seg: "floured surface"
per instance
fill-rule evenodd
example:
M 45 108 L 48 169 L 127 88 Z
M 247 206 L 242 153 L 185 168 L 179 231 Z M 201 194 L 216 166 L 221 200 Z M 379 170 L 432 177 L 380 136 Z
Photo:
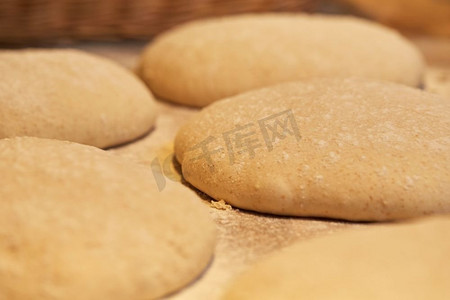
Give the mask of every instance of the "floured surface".
M 329 235 L 350 226 L 361 226 L 363 225 L 323 220 L 286 218 L 254 214 L 246 212 L 217 210 L 212 207 L 211 214 L 218 226 L 218 243 L 216 247 L 215 260 L 203 278 L 197 282 L 173 297 L 173 299 L 219 299 L 223 292 L 223 289 L 233 277 L 262 256 L 298 241 L 318 236 Z
M 351 230 L 331 236 L 304 241 L 276 252 L 268 258 L 259 261 L 241 275 L 233 280 L 224 298 L 228 300 L 267 300 L 276 299 L 355 300 L 408 299 L 412 300 L 433 299 L 449 299 L 450 295 L 450 260 L 448 254 L 450 247 L 448 236 L 450 229 L 450 217 L 427 218 L 401 224 L 377 225 L 365 229 Z
M 260 257 L 297 241 L 323 235 L 328 235 L 348 227 L 363 226 L 371 226 L 363 224 L 339 222 L 326 220 L 275 217 L 267 215 L 255 214 L 234 210 L 230 211 L 211 208 L 210 212 L 218 227 L 218 242 L 214 259 L 210 267 L 199 280 L 170 298 L 179 300 L 202 299 L 218 299 L 223 291 L 224 286 L 233 276 Z M 195 113 L 195 109 L 159 102 L 160 111 L 155 128 L 149 135 L 133 143 L 111 150 L 117 153 L 150 165 L 159 150 L 171 142 L 179 126 Z M 80 48 L 110 57 L 116 58 L 119 62 L 129 67 L 134 67 L 138 56 L 144 45 L 128 44 L 116 44 L 106 49 L 104 45 L 96 45 L 92 44 L 78 46 Z M 449 49 L 450 41 L 436 41 L 422 38 L 414 41 L 425 54 L 427 61 L 434 67 L 440 67 L 450 71 L 450 57 L 445 49 Z

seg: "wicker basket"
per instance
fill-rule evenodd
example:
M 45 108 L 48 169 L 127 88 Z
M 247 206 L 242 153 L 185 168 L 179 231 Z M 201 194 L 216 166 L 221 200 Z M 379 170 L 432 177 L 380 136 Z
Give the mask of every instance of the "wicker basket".
M 146 39 L 176 24 L 198 18 L 248 12 L 279 11 L 309 11 L 316 0 L 182 0 L 42 0 L 0 0 L 0 43 L 6 44 L 43 43 L 65 40 L 71 40 L 86 39 L 90 40 L 109 39 Z

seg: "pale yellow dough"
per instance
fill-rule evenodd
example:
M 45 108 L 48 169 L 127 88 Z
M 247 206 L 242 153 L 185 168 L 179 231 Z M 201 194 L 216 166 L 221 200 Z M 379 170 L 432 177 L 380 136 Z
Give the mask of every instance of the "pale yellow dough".
M 416 47 L 406 39 L 393 30 L 378 24 L 354 17 L 322 15 L 290 14 L 260 14 L 258 15 L 244 15 L 196 21 L 182 25 L 158 36 L 147 48 L 142 55 L 138 72 L 157 96 L 178 103 L 201 107 L 220 99 L 256 88 L 278 83 L 315 77 L 360 76 L 397 82 L 417 87 L 421 82 L 424 69 L 424 60 Z
M 425 299 L 444 300 L 450 298 L 450 238 L 450 217 L 431 219 L 409 224 L 378 226 L 368 229 L 353 230 L 335 235 L 297 243 L 262 260 L 234 279 L 223 298 L 227 300 L 275 300 L 279 299 L 292 300 L 310 299 L 321 300 L 358 300 L 363 299 L 372 300 L 401 299 L 420 300 Z
M 0 299 L 17 300 L 48 300 L 151 299 L 177 291 L 199 276 L 211 259 L 215 242 L 215 229 L 207 210 L 193 193 L 181 185 L 169 182 L 163 191 L 159 192 L 149 170 L 115 155 L 93 147 L 62 141 L 33 138 L 0 139 Z
M 156 105 L 152 95 L 145 86 L 136 76 L 112 61 L 76 50 L 50 49 L 29 49 L 27 50 L 4 50 L 0 52 L 0 138 L 20 136 L 31 136 L 72 141 L 104 148 L 133 140 L 147 133 L 154 124 L 156 116 Z
M 450 102 L 436 95 L 394 83 L 350 78 L 346 79 L 319 79 L 283 84 L 249 92 L 217 102 L 207 107 L 185 124 L 178 133 L 175 142 L 175 154 L 182 167 L 182 171 L 186 180 L 199 189 L 216 199 L 222 199 L 236 207 L 263 212 L 284 215 L 326 217 L 353 220 L 392 220 L 429 214 L 450 212 Z M 297 129 L 297 136 L 291 123 L 293 118 Z

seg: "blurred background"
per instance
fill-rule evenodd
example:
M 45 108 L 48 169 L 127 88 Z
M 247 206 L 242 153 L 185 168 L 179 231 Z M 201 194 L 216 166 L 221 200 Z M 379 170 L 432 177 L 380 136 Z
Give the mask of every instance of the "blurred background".
M 155 35 L 176 25 L 193 19 L 253 12 L 298 12 L 353 15 L 373 20 L 399 30 L 411 40 L 423 53 L 428 65 L 424 79 L 424 86 L 426 90 L 440 94 L 450 98 L 450 0 L 102 0 L 0 0 L 0 48 L 53 47 L 68 47 L 80 49 L 110 58 L 127 67 L 133 69 L 143 48 Z
M 0 44 L 11 46 L 64 43 L 70 43 L 82 40 L 148 40 L 153 36 L 175 25 L 189 20 L 214 16 L 219 16 L 249 12 L 312 12 L 350 14 L 372 19 L 396 28 L 406 33 L 446 37 L 450 37 L 450 0 L 102 0 L 0 0 Z

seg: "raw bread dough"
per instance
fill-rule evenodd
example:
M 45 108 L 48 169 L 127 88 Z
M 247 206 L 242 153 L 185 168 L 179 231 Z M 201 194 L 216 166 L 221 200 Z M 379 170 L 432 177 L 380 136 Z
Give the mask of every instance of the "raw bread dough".
M 178 103 L 201 107 L 220 99 L 253 89 L 277 83 L 321 76 L 361 76 L 392 81 L 414 86 L 420 85 L 424 67 L 423 58 L 415 46 L 391 29 L 375 23 L 353 17 L 297 14 L 260 14 L 258 15 L 244 15 L 196 21 L 180 26 L 157 37 L 143 53 L 138 72 L 157 96 Z
M 368 229 L 351 230 L 334 235 L 297 243 L 274 254 L 254 265 L 234 280 L 223 298 L 229 300 L 264 299 L 369 299 L 409 299 L 413 300 L 430 299 L 450 299 L 450 241 L 449 237 L 450 227 L 450 217 L 445 218 L 433 218 L 428 220 L 410 224 L 378 226 Z
M 0 195 L 0 299 L 20 300 L 24 299 L 62 299 L 66 300 L 109 299 L 152 299 L 178 290 L 196 278 L 205 268 L 211 259 L 215 242 L 215 229 L 207 210 L 193 193 L 180 184 L 169 181 L 163 191 L 159 192 L 149 169 L 94 147 L 61 141 L 26 137 L 0 140 L 0 172 L 1 176 Z
M 31 136 L 67 140 L 95 146 L 103 148 L 123 143 L 137 138 L 148 132 L 154 124 L 156 113 L 156 106 L 153 97 L 143 83 L 131 73 L 112 61 L 76 50 L 38 50 L 12 50 L 0 51 L 0 138 L 20 136 Z
M 180 129 L 175 140 L 175 152 L 186 180 L 199 189 L 218 200 L 222 199 L 236 207 L 262 212 L 285 215 L 339 218 L 350 220 L 390 220 L 450 211 L 450 102 L 436 95 L 398 84 L 353 78 L 345 79 L 316 79 L 300 82 L 282 84 L 246 93 L 217 102 L 205 108 Z

